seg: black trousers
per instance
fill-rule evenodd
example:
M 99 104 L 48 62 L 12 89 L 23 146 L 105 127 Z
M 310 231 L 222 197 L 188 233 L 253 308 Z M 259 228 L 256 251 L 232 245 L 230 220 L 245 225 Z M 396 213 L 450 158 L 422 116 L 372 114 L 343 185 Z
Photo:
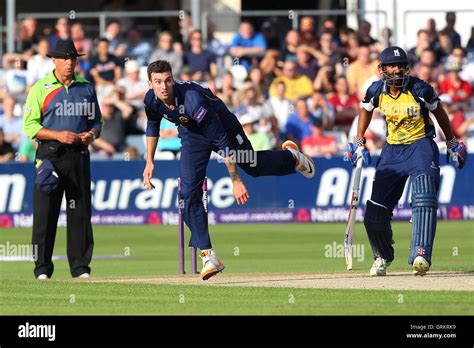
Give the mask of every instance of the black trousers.
M 81 145 L 77 146 L 64 145 L 56 143 L 41 143 L 38 148 L 36 155 L 37 159 L 49 159 L 53 164 L 60 178 L 60 185 L 49 194 L 44 193 L 35 186 L 33 197 L 33 222 L 32 243 L 37 246 L 37 252 L 34 271 L 35 277 L 41 274 L 45 274 L 50 278 L 54 270 L 52 258 L 60 209 L 64 192 L 66 196 L 67 230 L 67 255 L 72 276 L 76 277 L 86 272 L 91 273 L 89 265 L 92 259 L 93 247 L 93 235 L 91 222 L 90 157 L 87 147 Z

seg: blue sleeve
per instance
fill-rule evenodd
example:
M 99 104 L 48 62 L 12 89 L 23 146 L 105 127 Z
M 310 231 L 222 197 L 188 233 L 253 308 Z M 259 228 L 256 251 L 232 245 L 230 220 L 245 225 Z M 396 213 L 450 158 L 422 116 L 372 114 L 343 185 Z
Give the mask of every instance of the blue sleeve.
M 222 151 L 228 151 L 230 148 L 229 140 L 221 121 L 212 107 L 213 100 L 205 99 L 199 91 L 195 90 L 187 90 L 185 98 L 185 110 L 191 110 L 188 116 L 195 120 L 201 127 L 204 136 L 210 140 L 212 144 Z
M 436 94 L 433 88 L 430 84 L 423 82 L 421 87 L 417 92 L 418 96 L 424 103 L 426 108 L 430 111 L 432 111 L 436 109 L 440 100 L 438 96 Z
M 264 36 L 260 33 L 256 33 L 252 41 L 253 41 L 254 46 L 263 47 L 261 48 L 267 49 L 267 43 Z
M 163 117 L 157 114 L 152 108 L 146 105 L 145 106 L 145 112 L 147 116 L 147 120 L 146 135 L 148 137 L 159 137 L 160 129 L 160 125 L 162 118 Z
M 379 96 L 380 92 L 380 81 L 376 81 L 370 85 L 366 92 L 366 94 L 364 98 L 360 103 L 360 107 L 370 112 L 374 110 L 374 109 L 378 107 Z
M 238 34 L 236 34 L 232 40 L 230 47 L 231 48 L 235 47 L 240 46 L 240 35 Z

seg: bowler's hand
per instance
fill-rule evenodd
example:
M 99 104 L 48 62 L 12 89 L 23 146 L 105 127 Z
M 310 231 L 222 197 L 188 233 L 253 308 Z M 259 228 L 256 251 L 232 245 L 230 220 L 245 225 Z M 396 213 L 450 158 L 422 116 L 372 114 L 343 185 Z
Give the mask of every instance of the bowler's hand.
M 93 142 L 93 138 L 91 133 L 89 132 L 83 132 L 79 134 L 81 141 L 82 144 L 87 145 L 91 144 Z
M 68 145 L 75 144 L 81 142 L 81 138 L 80 135 L 70 131 L 58 131 L 57 136 L 57 140 L 62 143 L 65 144 L 70 144 Z
M 143 175 L 143 180 L 144 186 L 148 189 L 154 189 L 155 187 L 151 182 L 151 181 L 153 174 L 154 166 L 153 162 L 147 162 Z
M 249 199 L 249 195 L 247 190 L 244 184 L 241 180 L 237 180 L 233 181 L 233 194 L 236 200 L 238 205 L 242 205 L 247 203 Z

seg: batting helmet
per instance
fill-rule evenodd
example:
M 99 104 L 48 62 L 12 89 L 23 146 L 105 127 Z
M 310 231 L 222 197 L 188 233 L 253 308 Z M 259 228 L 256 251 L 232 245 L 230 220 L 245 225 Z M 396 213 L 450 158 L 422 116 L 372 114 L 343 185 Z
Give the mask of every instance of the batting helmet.
M 403 49 L 397 46 L 389 46 L 383 50 L 380 54 L 379 58 L 380 62 L 379 67 L 381 71 L 382 75 L 382 79 L 387 85 L 402 88 L 406 86 L 409 80 L 409 75 L 410 69 L 407 55 Z M 386 66 L 393 65 L 399 66 L 400 70 L 399 71 L 389 75 L 386 70 Z

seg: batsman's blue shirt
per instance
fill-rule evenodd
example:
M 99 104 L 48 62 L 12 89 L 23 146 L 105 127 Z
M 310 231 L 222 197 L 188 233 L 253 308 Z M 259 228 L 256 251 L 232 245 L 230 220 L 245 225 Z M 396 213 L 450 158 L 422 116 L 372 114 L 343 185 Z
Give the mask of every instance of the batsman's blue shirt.
M 375 81 L 368 89 L 365 97 L 360 106 L 369 112 L 378 108 L 384 117 L 387 123 L 387 142 L 394 145 L 405 144 L 410 144 L 422 138 L 433 138 L 435 134 L 435 129 L 432 121 L 429 116 L 429 112 L 435 110 L 438 105 L 439 99 L 431 86 L 427 83 L 415 77 L 410 77 L 407 86 L 401 90 L 397 96 L 392 96 L 389 92 L 389 87 L 382 81 Z
M 160 125 L 162 117 L 179 126 L 178 128 L 181 139 L 189 132 L 201 135 L 207 138 L 220 149 L 229 148 L 228 138 L 227 134 L 241 128 L 239 121 L 227 108 L 225 104 L 208 89 L 194 82 L 176 81 L 173 87 L 174 109 L 172 110 L 163 104 L 155 95 L 151 88 L 147 93 L 144 100 L 147 119 L 147 124 L 146 135 L 150 137 L 159 137 Z

